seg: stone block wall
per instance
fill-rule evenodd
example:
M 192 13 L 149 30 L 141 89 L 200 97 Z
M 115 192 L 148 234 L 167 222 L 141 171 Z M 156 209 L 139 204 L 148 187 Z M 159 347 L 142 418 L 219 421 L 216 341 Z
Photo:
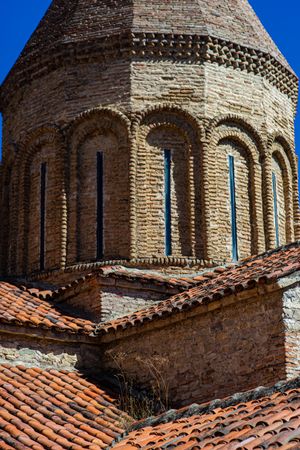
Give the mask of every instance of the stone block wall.
M 286 291 L 283 297 L 283 306 L 284 310 L 283 313 L 284 323 L 286 330 L 286 336 L 285 340 L 286 350 L 286 370 L 287 378 L 291 379 L 299 376 L 300 368 L 300 287 L 299 283 L 294 288 Z
M 69 289 L 66 294 L 61 296 L 60 301 L 83 313 L 92 320 L 100 323 L 112 320 L 151 306 L 170 297 L 173 292 L 167 288 L 154 286 L 150 284 L 144 285 L 137 282 L 133 284 L 124 280 L 109 279 L 95 279 L 87 280 L 83 285 L 74 286 L 74 289 Z
M 95 352 L 94 347 L 78 342 L 68 342 L 68 338 L 64 343 L 59 338 L 56 342 L 53 338 L 48 340 L 45 336 L 41 337 L 37 331 L 36 337 L 31 337 L 19 334 L 17 338 L 15 334 L 1 334 L 0 353 L 0 364 L 22 365 L 29 367 L 38 367 L 42 369 L 49 368 L 53 368 L 56 370 L 66 370 L 70 371 L 79 370 L 84 367 L 88 366 L 86 359 L 86 355 Z
M 271 385 L 278 381 L 286 378 L 286 361 L 284 327 L 282 316 L 282 293 L 279 291 L 266 294 L 253 293 L 253 297 L 237 300 L 230 297 L 203 309 L 202 313 L 189 316 L 184 312 L 181 322 L 167 319 L 162 323 L 144 325 L 143 329 L 124 337 L 120 332 L 112 342 L 102 345 L 99 367 L 109 370 L 116 369 L 114 359 L 123 354 L 122 369 L 138 385 L 150 388 L 151 384 L 148 367 L 145 363 L 150 360 L 167 360 L 162 375 L 169 388 L 169 397 L 172 401 L 172 406 L 181 406 L 195 402 L 200 403 L 216 398 L 222 398 L 240 391 L 252 389 L 260 385 Z

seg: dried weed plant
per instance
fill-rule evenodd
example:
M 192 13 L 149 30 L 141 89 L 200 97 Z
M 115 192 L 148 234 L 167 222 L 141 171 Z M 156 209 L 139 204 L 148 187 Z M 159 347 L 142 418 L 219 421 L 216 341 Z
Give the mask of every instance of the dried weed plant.
M 129 357 L 125 352 L 121 352 L 114 354 L 110 351 L 105 354 L 113 361 L 116 371 L 116 378 L 118 382 L 120 390 L 120 398 L 121 408 L 130 416 L 136 420 L 146 418 L 169 410 L 169 386 L 166 378 L 167 368 L 169 361 L 167 357 L 155 356 L 142 358 L 139 354 L 134 359 L 134 363 L 138 365 L 149 373 L 149 389 L 145 390 L 138 390 L 135 381 L 126 368 Z

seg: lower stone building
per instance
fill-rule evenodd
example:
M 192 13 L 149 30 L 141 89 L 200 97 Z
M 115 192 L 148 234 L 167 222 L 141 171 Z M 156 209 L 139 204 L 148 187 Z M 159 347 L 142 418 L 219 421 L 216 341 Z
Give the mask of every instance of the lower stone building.
M 3 118 L 3 159 L 0 165 L 0 450 L 199 449 L 300 448 L 300 218 L 294 125 L 298 94 L 298 78 L 263 27 L 247 0 L 54 0 L 0 88 L 0 112 Z
M 236 263 L 214 268 L 192 275 L 172 276 L 118 267 L 107 267 L 51 289 L 42 281 L 27 282 L 20 280 L 0 283 L 0 449 L 89 449 L 116 448 L 120 449 L 203 448 L 214 445 L 218 448 L 299 448 L 300 436 L 299 428 L 300 362 L 299 336 L 300 330 L 300 243 L 297 242 Z M 105 300 L 108 292 L 111 299 L 109 312 Z M 149 295 L 146 302 L 143 293 L 146 289 Z M 154 419 L 144 418 L 162 412 Z

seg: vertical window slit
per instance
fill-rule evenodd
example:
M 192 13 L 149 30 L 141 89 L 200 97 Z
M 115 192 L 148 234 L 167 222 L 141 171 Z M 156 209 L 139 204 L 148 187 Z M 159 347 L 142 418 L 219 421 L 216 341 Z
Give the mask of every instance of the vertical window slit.
M 40 177 L 41 177 L 40 182 L 40 269 L 42 272 L 45 268 L 45 234 L 46 212 L 46 186 L 47 168 L 47 164 L 42 162 L 41 166 Z
M 166 256 L 171 256 L 172 252 L 172 243 L 171 220 L 171 150 L 164 150 L 164 192 L 165 214 L 165 252 Z
M 231 223 L 232 245 L 232 257 L 233 261 L 238 261 L 238 248 L 237 229 L 236 206 L 236 199 L 235 176 L 235 165 L 234 156 L 229 155 L 228 160 L 229 158 L 229 171 L 230 191 L 230 195 L 231 217 Z
M 278 206 L 277 187 L 277 180 L 276 175 L 273 171 L 272 176 L 273 195 L 274 209 L 274 219 L 275 231 L 276 247 L 280 247 L 279 229 L 278 210 Z
M 103 152 L 97 152 L 97 259 L 103 258 L 104 248 L 104 244 L 103 233 L 104 229 L 103 218 L 103 205 L 104 201 L 103 184 Z

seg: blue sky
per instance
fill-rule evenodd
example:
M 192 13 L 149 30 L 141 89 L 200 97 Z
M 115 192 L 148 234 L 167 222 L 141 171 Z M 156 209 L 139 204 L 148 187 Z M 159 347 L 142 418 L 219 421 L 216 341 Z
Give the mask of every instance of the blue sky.
M 4 79 L 7 73 L 14 62 L 45 11 L 52 0 L 0 0 L 0 82 Z M 300 38 L 300 29 L 299 25 L 300 9 L 300 4 L 299 0 L 285 0 L 284 2 L 277 0 L 249 0 L 265 26 L 280 49 L 286 57 L 296 73 L 300 76 L 300 54 L 299 50 Z M 298 115 L 296 121 L 296 147 L 299 156 L 300 154 L 300 115 Z

